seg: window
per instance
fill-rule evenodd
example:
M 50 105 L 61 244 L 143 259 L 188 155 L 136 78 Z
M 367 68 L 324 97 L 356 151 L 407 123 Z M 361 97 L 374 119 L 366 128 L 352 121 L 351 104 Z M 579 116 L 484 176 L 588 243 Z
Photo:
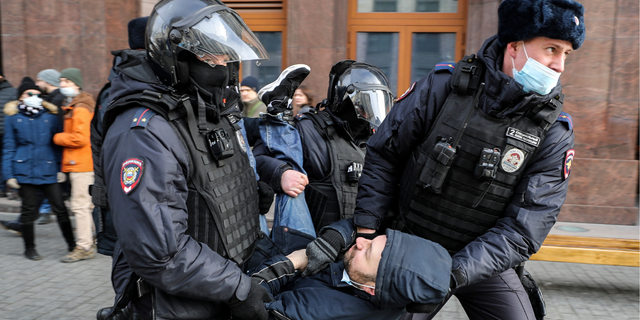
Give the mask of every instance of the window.
M 389 78 L 393 92 L 397 95 L 402 93 L 414 82 L 428 74 L 437 63 L 445 61 L 456 62 L 464 56 L 465 48 L 467 5 L 467 0 L 349 0 L 348 29 L 348 58 L 370 63 L 380 68 Z

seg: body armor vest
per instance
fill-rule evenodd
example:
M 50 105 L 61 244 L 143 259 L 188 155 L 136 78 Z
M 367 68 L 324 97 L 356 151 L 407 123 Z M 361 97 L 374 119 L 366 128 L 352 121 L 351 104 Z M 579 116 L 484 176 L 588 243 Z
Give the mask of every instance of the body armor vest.
M 341 219 L 347 219 L 352 217 L 354 212 L 357 193 L 358 183 L 367 147 L 359 147 L 350 138 L 346 139 L 338 134 L 334 127 L 334 122 L 328 112 L 320 111 L 318 112 L 308 112 L 303 115 L 311 120 L 322 138 L 327 142 L 331 166 L 329 174 L 323 179 L 316 181 L 310 181 L 309 185 L 305 192 L 307 203 L 317 232 L 323 227 Z
M 405 225 L 412 233 L 440 244 L 453 254 L 494 226 L 499 218 L 503 216 L 526 167 L 543 140 L 548 130 L 555 121 L 562 109 L 562 94 L 548 102 L 537 106 L 523 116 L 513 118 L 499 119 L 487 116 L 477 105 L 478 97 L 481 92 L 484 66 L 472 56 L 464 58 L 457 66 L 453 75 L 451 92 L 425 140 L 415 151 L 405 170 L 401 183 L 400 213 Z
M 121 112 L 132 107 L 146 107 L 163 116 L 173 128 L 190 154 L 190 174 L 188 178 L 188 224 L 187 233 L 198 241 L 204 243 L 220 255 L 239 264 L 247 260 L 252 254 L 259 231 L 259 223 L 257 185 L 254 172 L 249 162 L 246 143 L 243 138 L 239 127 L 232 116 L 223 117 L 218 124 L 203 121 L 202 117 L 196 120 L 193 108 L 187 96 L 176 97 L 170 93 L 144 92 L 119 98 L 110 104 L 104 116 L 104 137 L 110 125 Z M 144 76 L 137 73 L 136 80 Z M 142 68 L 143 64 L 132 68 Z M 131 73 L 137 70 L 126 70 Z

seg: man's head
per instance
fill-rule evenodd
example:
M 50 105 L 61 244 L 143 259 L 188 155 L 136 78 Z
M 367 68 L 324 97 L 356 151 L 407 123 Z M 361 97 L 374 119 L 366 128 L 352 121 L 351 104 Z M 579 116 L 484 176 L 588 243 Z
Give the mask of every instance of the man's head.
M 345 269 L 352 285 L 357 288 L 375 296 L 376 303 L 382 308 L 401 308 L 412 302 L 426 304 L 439 303 L 445 296 L 449 289 L 451 266 L 451 259 L 447 251 L 441 246 L 431 241 L 397 231 L 388 229 L 385 235 L 381 235 L 371 240 L 363 238 L 357 238 L 355 244 L 345 253 L 344 258 Z
M 37 74 L 36 81 L 36 85 L 41 88 L 42 92 L 50 93 L 60 87 L 60 72 L 54 69 L 46 69 L 41 71 Z
M 80 93 L 82 86 L 83 81 L 81 73 L 79 69 L 75 68 L 69 68 L 63 70 L 60 74 L 60 89 L 62 94 L 68 97 L 74 97 Z
M 249 102 L 257 98 L 257 93 L 259 89 L 258 81 L 255 77 L 250 76 L 243 78 L 240 89 L 242 102 Z

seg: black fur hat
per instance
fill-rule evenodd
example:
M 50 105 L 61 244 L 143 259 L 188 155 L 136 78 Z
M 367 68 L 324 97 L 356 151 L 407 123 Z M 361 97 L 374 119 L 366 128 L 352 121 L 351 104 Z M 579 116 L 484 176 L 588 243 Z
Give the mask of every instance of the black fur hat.
M 128 24 L 128 40 L 130 49 L 145 49 L 145 40 L 146 28 L 149 16 L 145 16 L 147 17 L 143 17 L 132 19 Z
M 578 49 L 582 44 L 585 38 L 584 9 L 580 3 L 572 0 L 503 0 L 499 7 L 498 12 L 499 19 L 498 38 L 500 45 L 505 46 L 510 42 L 527 40 L 541 36 L 553 39 L 565 40 L 571 42 L 574 49 Z

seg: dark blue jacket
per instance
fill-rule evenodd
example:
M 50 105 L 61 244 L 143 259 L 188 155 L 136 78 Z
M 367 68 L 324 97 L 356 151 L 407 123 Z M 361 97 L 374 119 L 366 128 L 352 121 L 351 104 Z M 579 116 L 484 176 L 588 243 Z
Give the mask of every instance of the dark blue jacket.
M 57 118 L 58 108 L 53 104 L 43 101 L 43 111 L 35 115 L 29 116 L 20 111 L 18 107 L 20 102 L 16 100 L 8 103 L 4 106 L 5 122 L 5 133 L 3 139 L 3 160 L 2 167 L 4 179 L 16 178 L 19 184 L 33 184 L 37 185 L 57 183 L 57 173 L 61 171 L 61 148 L 53 143 L 53 136 L 57 133 L 62 131 L 62 127 Z
M 453 271 L 459 286 L 475 283 L 496 275 L 526 260 L 538 250 L 555 222 L 566 197 L 569 182 L 562 177 L 566 152 L 574 147 L 574 137 L 572 127 L 567 114 L 552 126 L 536 154 L 528 166 L 503 217 L 489 230 L 453 256 Z M 369 141 L 363 172 L 360 182 L 354 221 L 357 226 L 378 229 L 391 207 L 406 163 L 412 153 L 426 137 L 450 91 L 451 73 L 446 71 L 435 71 L 418 81 L 410 92 L 394 106 L 377 132 Z M 485 88 L 480 97 L 479 106 L 487 115 L 498 118 L 518 117 L 537 104 L 550 99 L 561 91 L 560 84 L 547 95 L 527 94 L 522 91 L 522 86 L 501 71 L 504 47 L 498 46 L 495 36 L 487 40 L 477 55 L 486 65 Z

